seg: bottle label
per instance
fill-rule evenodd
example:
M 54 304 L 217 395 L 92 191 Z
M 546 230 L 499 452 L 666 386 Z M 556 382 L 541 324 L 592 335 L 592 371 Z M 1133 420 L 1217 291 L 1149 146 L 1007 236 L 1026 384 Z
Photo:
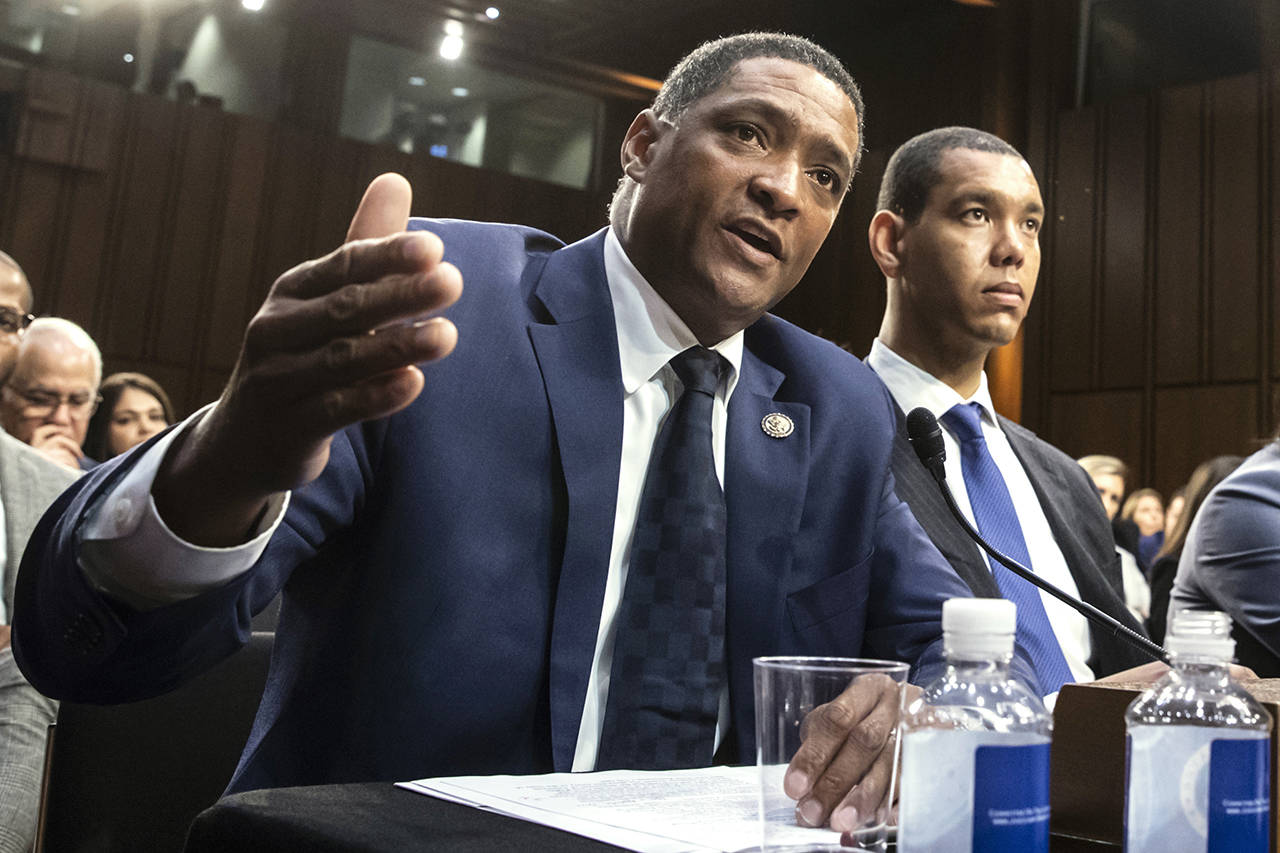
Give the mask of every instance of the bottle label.
M 1231 851 L 1237 853 L 1267 853 L 1270 841 L 1270 739 L 1264 731 L 1169 725 L 1136 725 L 1129 728 L 1127 755 L 1126 852 L 1131 853 L 1170 853 L 1174 851 Z
M 1215 740 L 1211 747 L 1208 799 L 1208 850 L 1267 851 L 1269 843 L 1269 788 L 1270 768 L 1269 743 L 1265 740 Z
M 1048 743 L 1017 746 L 982 746 L 976 750 L 974 781 L 973 850 L 1000 852 L 1047 850 L 1049 838 L 1049 778 L 1050 747 Z
M 1048 850 L 1049 785 L 1049 737 L 1039 733 L 922 729 L 906 733 L 903 740 L 898 846 L 899 853 L 989 853 L 1003 851 L 1030 853 Z

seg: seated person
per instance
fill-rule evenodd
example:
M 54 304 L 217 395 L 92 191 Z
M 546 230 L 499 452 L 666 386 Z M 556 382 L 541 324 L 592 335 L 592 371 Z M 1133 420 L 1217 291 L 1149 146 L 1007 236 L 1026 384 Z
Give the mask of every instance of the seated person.
M 1264 677 L 1280 676 L 1280 552 L 1280 441 L 1274 440 L 1248 458 L 1212 490 L 1191 521 L 1174 582 L 1170 610 L 1193 609 L 1221 610 L 1231 616 L 1236 626 L 1237 660 Z
M 341 249 L 283 274 L 250 324 L 232 380 L 218 402 L 147 448 L 109 461 L 63 496 L 29 549 L 21 577 L 14 649 L 33 682 L 53 695 L 111 703 L 157 694 L 228 655 L 247 640 L 250 616 L 285 588 L 266 694 L 229 790 L 459 774 L 696 766 L 754 756 L 752 657 L 768 654 L 863 655 L 913 661 L 918 679 L 941 672 L 941 602 L 968 593 L 895 494 L 889 462 L 896 422 L 887 389 L 853 356 L 765 312 L 799 281 L 835 220 L 861 154 L 861 96 L 846 70 L 824 50 L 799 37 L 751 33 L 705 44 L 675 67 L 653 105 L 636 116 L 621 145 L 622 173 L 606 229 L 569 247 L 533 228 L 451 220 L 411 221 L 409 185 L 396 175 L 372 182 Z M 785 781 L 802 820 L 846 829 L 887 790 L 892 754 L 879 721 L 898 695 L 854 685 L 807 740 Z
M 95 463 L 81 451 L 89 420 L 96 407 L 102 365 L 99 350 L 91 337 L 77 324 L 62 318 L 45 317 L 34 320 L 27 329 L 19 346 L 16 367 L 0 393 L 0 426 L 13 437 L 32 446 L 44 456 L 74 471 L 88 470 Z
M 1139 621 L 1147 620 L 1151 603 L 1151 592 L 1147 579 L 1135 556 L 1137 549 L 1137 527 L 1129 522 L 1133 532 L 1131 547 L 1125 547 L 1121 540 L 1123 533 L 1117 530 L 1116 524 L 1126 486 L 1127 466 L 1117 457 L 1093 453 L 1077 460 L 1093 480 L 1116 535 L 1116 552 L 1120 556 L 1125 604 Z
M 84 454 L 98 461 L 104 461 L 122 453 L 160 432 L 174 421 L 174 412 L 168 396 L 159 384 L 143 373 L 114 373 L 103 381 L 100 390 L 100 402 L 89 422 L 84 442 Z
M 1037 180 L 1021 153 L 996 136 L 972 128 L 948 127 L 922 133 L 899 146 L 887 164 L 869 234 L 870 249 L 886 280 L 886 308 L 867 362 L 887 385 L 902 414 L 924 406 L 937 418 L 945 449 L 945 475 L 960 512 L 991 543 L 1070 596 L 1084 600 L 1140 635 L 1143 629 L 1124 606 L 1121 571 L 1110 527 L 1088 476 L 1070 457 L 994 410 L 984 368 L 990 354 L 1016 337 L 1034 295 L 1040 261 L 1039 232 L 1045 208 Z M 1158 671 L 1159 667 L 1135 674 L 1151 657 L 986 556 L 961 528 L 905 437 L 895 445 L 893 467 L 896 487 L 936 546 L 977 596 L 1006 597 L 1017 604 L 1017 638 L 1030 652 L 1044 696 L 1053 696 L 1062 684 L 1125 673 L 1132 678 Z
M 28 446 L 0 432 L 0 528 L 4 534 L 0 539 L 0 853 L 27 853 L 34 840 L 48 726 L 55 720 L 57 704 L 32 688 L 19 670 L 10 643 L 10 625 L 18 566 L 30 532 L 51 502 L 77 475 L 45 458 Z M 20 266 L 5 253 L 0 251 L 0 385 L 13 373 L 32 300 L 31 288 Z
M 1159 492 L 1152 488 L 1141 488 L 1130 494 L 1121 511 L 1121 519 L 1135 523 L 1138 530 L 1138 561 L 1145 571 L 1149 572 L 1156 555 L 1164 541 L 1164 515 L 1163 500 Z
M 1172 527 L 1166 526 L 1166 539 L 1155 560 L 1151 573 L 1151 611 L 1148 621 L 1148 632 L 1153 642 L 1162 643 L 1166 632 L 1171 592 L 1181 556 L 1192 520 L 1214 487 L 1239 466 L 1243 460 L 1241 456 L 1225 455 L 1210 459 L 1196 467 L 1187 483 L 1179 492 L 1184 498 L 1183 506 Z

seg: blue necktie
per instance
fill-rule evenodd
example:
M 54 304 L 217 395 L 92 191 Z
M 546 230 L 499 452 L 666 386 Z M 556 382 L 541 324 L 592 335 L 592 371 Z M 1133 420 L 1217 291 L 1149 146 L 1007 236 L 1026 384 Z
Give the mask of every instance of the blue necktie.
M 1029 553 L 1008 488 L 989 450 L 981 429 L 981 408 L 978 403 L 956 404 L 941 419 L 960 443 L 963 478 L 978 530 L 991 545 L 1025 566 L 1032 568 Z M 988 557 L 994 577 L 1003 596 L 1017 605 L 1017 641 L 1030 653 L 1044 694 L 1056 693 L 1063 684 L 1074 680 L 1048 618 L 1038 589 L 993 559 Z
M 619 612 L 608 694 L 596 769 L 667 769 L 706 766 L 711 763 L 720 697 L 724 680 L 726 505 L 714 464 L 711 423 L 714 398 L 724 360 L 709 348 L 691 347 L 669 362 L 685 388 L 656 437 L 640 500 L 625 588 Z

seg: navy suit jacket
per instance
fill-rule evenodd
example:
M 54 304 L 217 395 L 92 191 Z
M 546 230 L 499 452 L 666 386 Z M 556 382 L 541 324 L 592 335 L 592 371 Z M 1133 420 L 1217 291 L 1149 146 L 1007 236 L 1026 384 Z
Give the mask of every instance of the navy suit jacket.
M 231 789 L 347 781 L 408 779 L 441 774 L 528 773 L 571 768 L 605 587 L 621 452 L 623 386 L 602 252 L 604 231 L 569 247 L 534 229 L 443 220 L 413 222 L 437 232 L 465 280 L 464 296 L 448 313 L 461 333 L 452 356 L 424 368 L 427 390 L 405 411 L 340 432 L 323 475 L 295 492 L 285 518 L 255 568 L 226 586 L 173 606 L 139 614 L 92 591 L 75 564 L 76 529 L 93 500 L 134 461 L 136 451 L 91 472 L 57 502 L 34 535 L 19 581 L 15 647 L 23 668 L 44 693 L 79 701 L 118 702 L 160 693 L 229 654 L 247 640 L 251 614 L 285 589 L 268 687 Z M 939 668 L 941 601 L 969 594 L 895 495 L 890 468 L 895 409 L 886 388 L 852 355 L 767 315 L 747 330 L 740 379 L 729 405 L 725 481 L 728 522 L 727 644 L 732 744 L 743 761 L 754 755 L 752 657 L 770 654 L 862 655 L 911 661 L 923 678 Z M 762 418 L 777 411 L 791 418 L 795 432 L 779 440 L 761 430 Z

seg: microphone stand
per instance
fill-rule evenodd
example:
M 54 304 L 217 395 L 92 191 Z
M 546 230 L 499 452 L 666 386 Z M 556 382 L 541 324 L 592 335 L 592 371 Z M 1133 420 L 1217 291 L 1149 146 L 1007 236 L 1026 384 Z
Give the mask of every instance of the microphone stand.
M 1157 660 L 1169 663 L 1168 653 L 1165 649 L 1137 633 L 1087 602 L 1075 598 L 991 546 L 969 522 L 958 506 L 946 481 L 943 466 L 945 455 L 939 431 L 937 435 L 936 452 L 930 455 L 926 443 L 931 438 L 927 435 L 918 443 L 918 435 L 910 434 L 910 441 L 921 461 L 937 483 L 952 514 L 967 534 L 988 554 L 1020 577 L 1071 607 L 1090 621 Z M 925 410 L 933 430 L 939 430 L 932 413 Z M 921 409 L 912 411 L 913 417 Z

